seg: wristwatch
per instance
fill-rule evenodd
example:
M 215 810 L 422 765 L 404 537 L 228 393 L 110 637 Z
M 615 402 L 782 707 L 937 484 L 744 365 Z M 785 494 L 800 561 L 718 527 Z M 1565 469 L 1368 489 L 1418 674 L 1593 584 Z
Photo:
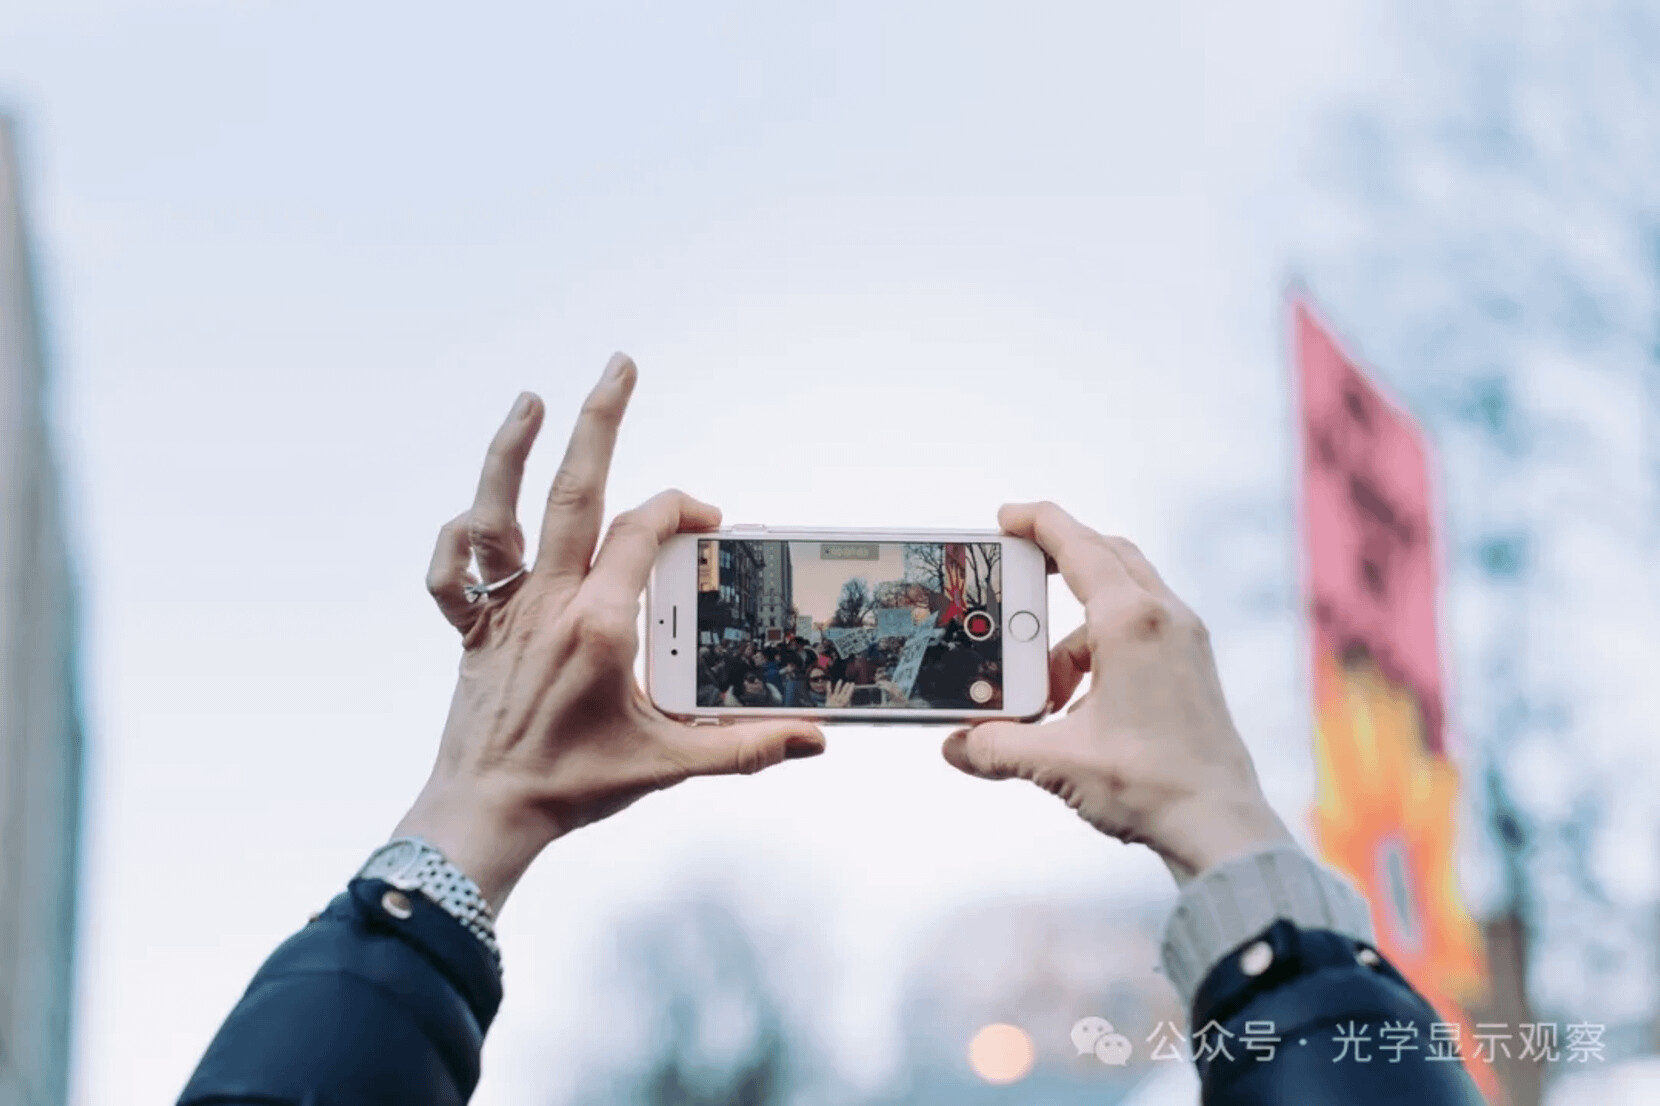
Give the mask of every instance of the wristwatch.
M 489 951 L 499 972 L 501 963 L 499 946 L 495 936 L 493 911 L 475 882 L 446 858 L 440 850 L 417 835 L 395 838 L 375 851 L 357 874 L 357 879 L 382 880 L 400 890 L 418 892 L 433 902 L 467 928 Z

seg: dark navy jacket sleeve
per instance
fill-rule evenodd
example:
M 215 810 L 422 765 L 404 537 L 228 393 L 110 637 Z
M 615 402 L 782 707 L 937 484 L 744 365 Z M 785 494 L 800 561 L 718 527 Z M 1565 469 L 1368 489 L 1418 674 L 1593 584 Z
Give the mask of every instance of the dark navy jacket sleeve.
M 1373 947 L 1346 936 L 1324 930 L 1303 930 L 1283 919 L 1232 951 L 1207 975 L 1196 996 L 1192 1012 L 1193 1052 L 1201 1075 L 1204 1106 L 1286 1106 L 1290 1104 L 1361 1106 L 1408 1103 L 1412 1106 L 1479 1106 L 1482 1101 L 1462 1063 L 1474 1041 L 1455 1041 L 1439 1015 Z
M 494 961 L 481 943 L 441 908 L 419 894 L 396 892 L 385 882 L 356 880 L 306 927 L 282 944 L 264 964 L 219 1031 L 179 1100 L 179 1106 L 462 1106 L 478 1084 L 482 1040 L 501 1002 L 501 983 Z

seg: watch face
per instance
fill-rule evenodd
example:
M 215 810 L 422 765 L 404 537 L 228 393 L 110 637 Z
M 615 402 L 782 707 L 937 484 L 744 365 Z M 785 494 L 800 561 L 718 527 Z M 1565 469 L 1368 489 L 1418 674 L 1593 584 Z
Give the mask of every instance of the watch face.
M 417 855 L 419 848 L 413 841 L 398 841 L 385 846 L 374 855 L 364 869 L 364 878 L 383 878 L 388 875 L 403 870 Z

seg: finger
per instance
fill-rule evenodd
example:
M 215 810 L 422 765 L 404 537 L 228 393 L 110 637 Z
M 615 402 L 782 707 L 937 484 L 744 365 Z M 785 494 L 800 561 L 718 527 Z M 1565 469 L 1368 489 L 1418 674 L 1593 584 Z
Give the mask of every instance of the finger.
M 1101 535 L 1102 539 L 1119 555 L 1131 577 L 1147 590 L 1173 598 L 1173 594 L 1158 572 L 1137 546 L 1126 538 L 1110 535 Z M 1045 553 L 1045 575 L 1055 575 L 1061 572 L 1053 556 Z
M 1091 656 L 1088 643 L 1088 624 L 1078 626 L 1064 637 L 1051 651 L 1049 658 L 1049 688 L 1048 711 L 1055 711 L 1070 700 L 1085 675 L 1091 671 Z
M 588 585 L 603 601 L 614 603 L 636 601 L 646 585 L 653 565 L 663 544 L 680 531 L 706 529 L 718 526 L 720 519 L 719 509 L 672 489 L 657 494 L 640 506 L 616 516 L 594 562 Z
M 942 745 L 943 758 L 961 771 L 985 779 L 1030 778 L 1058 764 L 1064 757 L 1068 740 L 1077 723 L 1068 716 L 1058 720 L 1037 724 L 995 721 L 953 732 Z
M 1146 590 L 1153 594 L 1169 599 L 1177 598 L 1151 563 L 1134 543 L 1125 538 L 1117 536 L 1104 536 L 1104 540 L 1120 559 L 1129 575 Z
M 670 738 L 677 760 L 693 775 L 751 774 L 789 759 L 810 757 L 824 753 L 826 742 L 822 731 L 812 723 L 800 720 L 781 719 L 750 722 L 720 727 L 675 726 Z
M 625 354 L 613 354 L 602 376 L 585 401 L 572 432 L 564 458 L 550 488 L 540 536 L 537 572 L 554 577 L 583 577 L 587 574 L 603 519 L 604 491 L 618 429 L 636 380 L 636 366 Z
M 488 583 L 510 575 L 521 567 L 524 555 L 524 537 L 517 521 L 517 508 L 526 458 L 541 426 L 544 408 L 538 397 L 526 391 L 520 395 L 488 448 L 476 492 L 470 520 L 469 535 L 482 578 Z
M 468 529 L 469 512 L 456 517 L 441 528 L 427 576 L 427 587 L 446 619 L 464 634 L 476 619 L 478 613 L 466 599 L 465 588 L 477 582 L 468 569 L 471 551 Z
M 1109 591 L 1140 587 L 1127 570 L 1122 560 L 1102 536 L 1084 525 L 1052 502 L 1030 504 L 1007 504 L 999 510 L 999 522 L 1006 533 L 1035 541 L 1055 562 L 1069 588 L 1080 602 L 1087 604 L 1091 598 Z

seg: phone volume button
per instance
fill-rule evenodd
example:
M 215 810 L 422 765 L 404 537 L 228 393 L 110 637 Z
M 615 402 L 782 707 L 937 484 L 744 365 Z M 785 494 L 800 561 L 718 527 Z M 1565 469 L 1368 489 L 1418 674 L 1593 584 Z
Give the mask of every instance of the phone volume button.
M 750 523 L 733 524 L 729 529 L 738 532 L 760 532 L 766 529 L 765 525 Z

